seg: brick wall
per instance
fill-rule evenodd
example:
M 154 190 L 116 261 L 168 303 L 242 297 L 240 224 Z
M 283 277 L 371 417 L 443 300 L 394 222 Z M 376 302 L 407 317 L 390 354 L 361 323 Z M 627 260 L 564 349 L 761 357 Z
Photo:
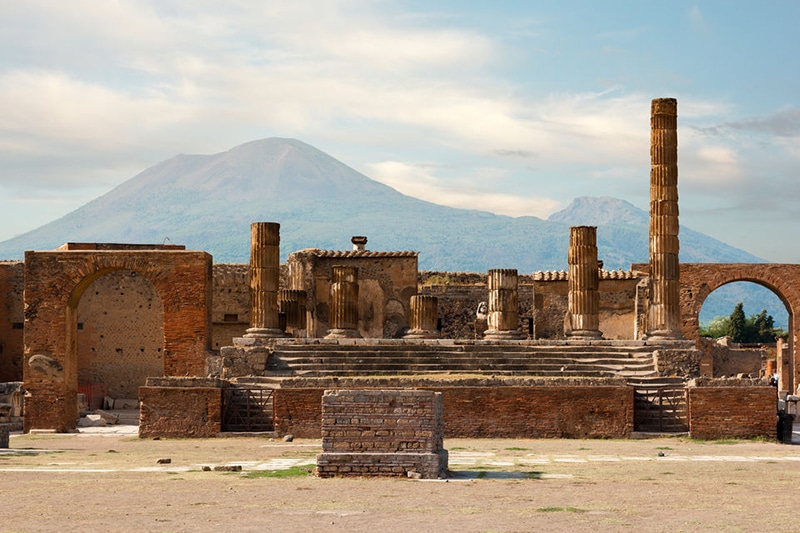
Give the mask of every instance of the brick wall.
M 345 476 L 405 476 L 412 472 L 423 478 L 435 478 L 445 474 L 447 469 L 447 454 L 443 449 L 443 403 L 441 393 L 417 390 L 337 390 L 325 392 L 322 398 L 322 453 L 318 455 L 316 473 L 322 477 Z
M 770 439 L 776 439 L 776 411 L 777 395 L 775 387 L 765 386 L 701 386 L 688 388 L 689 416 L 689 431 L 691 437 L 701 439 L 742 438 L 764 437 Z
M 633 389 L 624 385 L 608 386 L 450 386 L 414 387 L 420 389 L 442 392 L 444 401 L 444 435 L 448 438 L 485 438 L 492 437 L 527 438 L 627 438 L 633 430 Z M 282 388 L 275 391 L 275 429 L 280 434 L 290 433 L 300 437 L 319 438 L 321 425 L 321 402 L 324 388 Z
M 158 387 L 144 386 L 139 388 L 140 414 L 139 436 L 143 438 L 162 437 L 213 437 L 222 431 L 222 387 Z
M 77 353 L 78 359 L 78 386 L 103 385 L 107 395 L 113 398 L 137 398 L 139 387 L 145 384 L 147 377 L 160 376 L 163 372 L 162 352 L 164 339 L 163 328 L 163 308 L 159 297 L 153 285 L 143 278 L 128 270 L 120 270 L 101 276 L 88 287 L 78 305 Z
M 23 377 L 23 297 L 24 275 L 24 263 L 20 262 L 2 261 L 0 265 L 0 382 L 22 381 Z
M 85 251 L 26 252 L 24 289 L 25 311 L 24 350 L 25 429 L 51 429 L 67 431 L 75 427 L 77 415 L 78 357 L 78 307 L 83 295 L 92 283 L 104 275 L 119 270 L 128 270 L 148 280 L 158 294 L 163 307 L 163 375 L 205 375 L 211 323 L 211 257 L 203 252 L 171 251 L 126 251 Z

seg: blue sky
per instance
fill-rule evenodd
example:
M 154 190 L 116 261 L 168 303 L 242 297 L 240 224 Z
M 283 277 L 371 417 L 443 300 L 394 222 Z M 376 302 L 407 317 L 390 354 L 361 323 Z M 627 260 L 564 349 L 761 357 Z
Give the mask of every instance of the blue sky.
M 254 139 L 276 136 L 302 139 L 360 171 L 407 194 L 446 205 L 545 218 L 579 196 L 615 196 L 647 210 L 649 190 L 649 110 L 652 97 L 677 97 L 679 117 L 679 184 L 682 224 L 772 261 L 800 263 L 795 235 L 800 228 L 800 74 L 795 56 L 800 48 L 800 1 L 549 2 L 319 1 L 32 1 L 0 3 L 0 241 L 60 217 L 160 161 L 179 153 L 216 153 Z

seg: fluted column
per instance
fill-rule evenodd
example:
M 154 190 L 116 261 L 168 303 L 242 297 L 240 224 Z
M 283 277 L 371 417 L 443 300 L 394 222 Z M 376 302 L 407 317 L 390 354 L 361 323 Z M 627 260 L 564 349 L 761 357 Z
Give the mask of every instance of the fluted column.
M 333 266 L 332 271 L 332 282 L 330 292 L 330 306 L 329 329 L 326 338 L 346 338 L 361 337 L 358 328 L 358 286 L 357 267 Z
M 519 328 L 518 274 L 516 269 L 494 269 L 488 271 L 488 284 L 489 296 L 487 320 L 488 328 L 484 334 L 485 339 L 495 340 L 518 339 L 522 337 Z
M 286 317 L 286 330 L 296 335 L 298 331 L 306 330 L 306 319 L 307 293 L 303 290 L 280 289 L 278 293 L 279 312 Z
M 407 338 L 437 338 L 441 336 L 438 330 L 438 299 L 436 296 L 420 295 L 415 295 L 410 297 L 410 328 L 404 337 Z
M 251 325 L 244 337 L 283 337 L 284 333 L 279 326 L 277 294 L 279 281 L 280 265 L 280 224 L 271 222 L 253 222 L 251 226 L 251 250 L 249 274 L 250 285 Z
M 598 255 L 596 241 L 596 227 L 590 226 L 570 227 L 570 241 L 568 257 L 569 270 L 568 277 L 569 290 L 568 297 L 568 307 L 570 319 L 570 330 L 569 337 L 575 339 L 600 338 L 602 335 L 599 329 L 599 274 Z
M 650 187 L 650 303 L 648 317 L 648 337 L 658 337 L 670 339 L 682 338 L 680 323 L 679 230 L 677 143 L 677 100 L 673 98 L 653 99 L 651 106 L 651 164 Z

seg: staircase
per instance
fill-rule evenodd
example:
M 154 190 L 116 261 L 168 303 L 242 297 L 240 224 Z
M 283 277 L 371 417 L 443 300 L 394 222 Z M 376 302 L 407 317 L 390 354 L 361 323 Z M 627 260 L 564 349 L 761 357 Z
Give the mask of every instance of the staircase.
M 267 374 L 271 376 L 325 377 L 386 376 L 450 374 L 471 374 L 503 376 L 566 377 L 610 377 L 643 378 L 656 375 L 653 359 L 653 346 L 611 342 L 605 345 L 510 343 L 484 344 L 480 343 L 448 344 L 423 343 L 415 344 L 395 343 L 370 344 L 365 342 L 360 344 L 333 344 L 281 343 L 276 345 L 267 362 Z

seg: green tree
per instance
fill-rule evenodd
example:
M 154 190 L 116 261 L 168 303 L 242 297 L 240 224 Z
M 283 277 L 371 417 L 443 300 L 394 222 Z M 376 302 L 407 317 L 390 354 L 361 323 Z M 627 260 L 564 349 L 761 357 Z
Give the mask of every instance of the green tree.
M 700 335 L 704 337 L 719 338 L 728 335 L 730 322 L 730 317 L 726 316 L 718 316 L 709 321 L 706 326 L 701 326 L 700 331 Z
M 753 342 L 768 343 L 774 342 L 776 338 L 774 324 L 774 320 L 772 316 L 767 314 L 767 310 L 762 310 L 762 312 L 753 319 Z
M 743 308 L 743 303 L 739 302 L 730 316 L 729 321 L 728 336 L 730 336 L 733 342 L 741 343 L 745 341 L 746 335 L 746 319 Z

